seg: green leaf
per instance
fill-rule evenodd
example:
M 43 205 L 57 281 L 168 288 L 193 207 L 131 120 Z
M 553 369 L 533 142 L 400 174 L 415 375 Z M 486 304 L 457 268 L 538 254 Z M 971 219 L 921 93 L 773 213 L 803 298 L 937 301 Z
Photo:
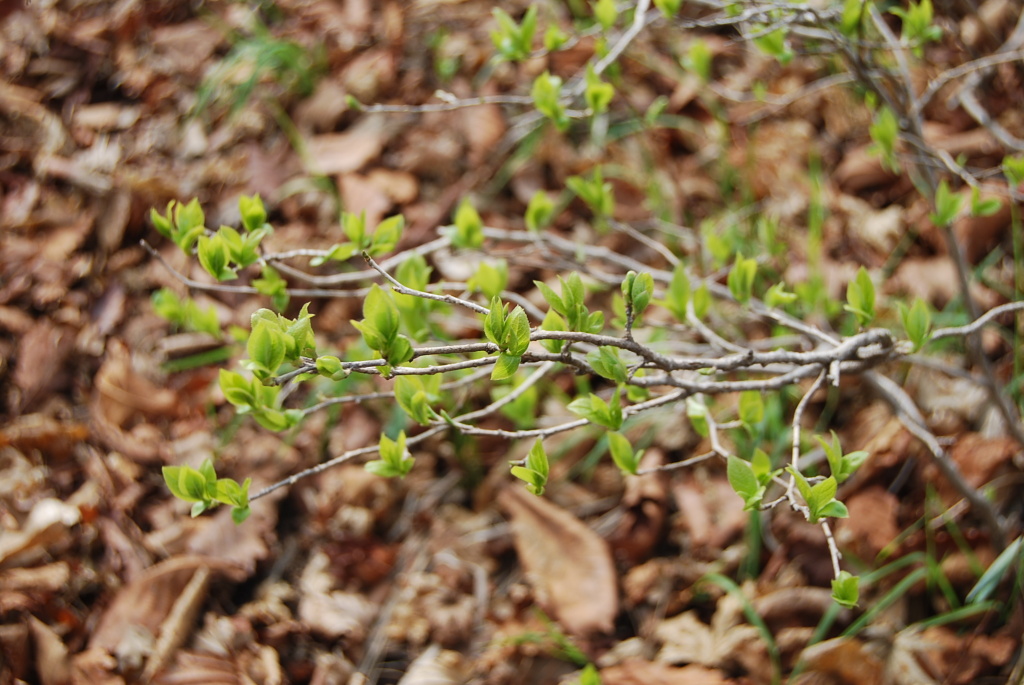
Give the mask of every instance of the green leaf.
M 873 283 L 866 269 L 862 266 L 858 271 L 854 279 L 849 282 L 847 289 L 847 304 L 844 309 L 854 314 L 861 328 L 867 326 L 875 316 L 875 292 Z
M 1024 182 L 1024 156 L 1006 156 L 1002 161 L 1002 169 L 1010 183 L 1011 187 L 1015 189 Z
M 247 346 L 247 351 L 251 360 L 255 363 L 252 368 L 255 376 L 262 381 L 276 374 L 279 366 L 283 363 L 286 353 L 285 335 L 278 328 L 262 319 L 251 332 Z
M 545 71 L 534 80 L 531 90 L 531 97 L 538 112 L 553 122 L 558 130 L 563 132 L 568 129 L 570 122 L 561 99 L 562 79 Z
M 913 343 L 915 353 L 929 340 L 931 327 L 931 315 L 930 310 L 926 302 L 920 298 L 916 298 L 913 304 L 909 309 L 904 306 L 900 307 L 901 320 L 909 340 Z
M 626 274 L 621 286 L 622 293 L 627 305 L 632 308 L 634 319 L 638 319 L 650 303 L 653 293 L 653 278 L 649 272 L 638 273 L 631 271 Z
M 570 36 L 556 24 L 552 23 L 546 29 L 543 39 L 544 49 L 549 52 L 554 52 L 558 50 L 568 41 Z
M 358 214 L 344 212 L 341 217 L 342 229 L 343 232 L 355 246 L 356 250 L 361 250 L 369 247 L 366 237 L 366 229 L 365 212 Z
M 586 179 L 580 176 L 572 176 L 566 179 L 566 186 L 586 204 L 596 218 L 601 219 L 612 216 L 614 212 L 615 204 L 613 190 L 611 184 L 603 180 L 603 169 L 599 166 L 594 168 L 590 178 Z
M 750 461 L 750 465 L 753 472 L 759 483 L 766 486 L 771 480 L 775 473 L 772 469 L 771 464 L 771 460 L 765 451 L 759 448 L 755 448 Z
M 493 262 L 489 261 L 482 261 L 478 267 L 476 274 L 467 282 L 467 289 L 481 292 L 490 300 L 499 297 L 508 284 L 508 266 L 506 260 L 502 259 Z
M 936 212 L 929 214 L 929 220 L 937 226 L 949 226 L 955 221 L 960 212 L 963 200 L 963 197 L 951 191 L 945 179 L 943 179 L 937 188 L 934 200 Z
M 234 480 L 229 478 L 222 478 L 215 481 L 214 490 L 212 499 L 234 507 L 247 507 L 249 503 L 249 496 L 248 491 L 251 484 L 251 479 L 246 479 L 243 485 Z
M 602 685 L 602 680 L 599 672 L 593 663 L 588 663 L 581 671 L 578 685 Z
M 611 84 L 602 81 L 593 68 L 592 64 L 588 64 L 586 74 L 586 87 L 584 93 L 585 100 L 589 108 L 593 114 L 600 114 L 607 111 L 610 103 L 614 96 L 615 90 Z
M 394 388 L 397 401 L 400 407 L 415 421 L 421 425 L 427 425 L 437 420 L 438 415 L 430 406 L 431 398 L 428 393 L 421 376 L 403 375 L 396 378 Z
M 486 338 L 503 350 L 506 337 L 506 321 L 508 314 L 507 305 L 503 305 L 498 297 L 493 297 L 490 303 L 489 312 L 484 318 L 484 333 Z
M 551 288 L 541 281 L 534 281 L 534 283 L 544 298 L 554 311 L 564 316 L 568 314 L 568 309 L 562 298 L 554 292 Z M 546 329 L 549 330 L 556 330 L 554 329 Z
M 328 261 L 345 261 L 351 258 L 357 252 L 359 248 L 355 243 L 350 242 L 348 243 L 342 243 L 333 245 L 325 255 L 314 257 L 310 259 L 310 265 L 314 267 L 320 266 Z
M 696 39 L 691 44 L 684 62 L 684 66 L 694 72 L 706 83 L 711 80 L 713 57 L 708 43 L 702 39 Z
M 610 432 L 608 436 L 609 451 L 616 466 L 625 474 L 636 475 L 643 452 L 634 452 L 631 444 L 625 436 L 618 432 Z
M 711 300 L 711 294 L 706 281 L 692 293 L 692 298 L 694 314 L 698 320 L 704 320 L 710 310 Z
M 549 476 L 549 462 L 541 440 L 537 439 L 527 456 L 524 466 L 513 466 L 511 470 L 512 475 L 526 482 L 529 490 L 534 494 L 542 495 Z
M 739 303 L 747 303 L 752 296 L 754 283 L 757 272 L 757 262 L 755 258 L 745 258 L 738 256 L 728 276 L 727 281 L 728 288 Z
M 382 433 L 379 445 L 380 460 L 372 461 L 366 464 L 366 470 L 377 475 L 388 477 L 404 477 L 412 468 L 415 460 L 408 454 L 405 446 L 406 442 L 406 436 L 403 430 L 395 442 Z
M 550 223 L 553 217 L 555 207 L 554 203 L 546 192 L 538 189 L 531 198 L 528 204 L 525 215 L 525 223 L 528 230 L 532 232 L 537 232 L 547 227 Z
M 787 28 L 782 27 L 753 39 L 754 45 L 766 54 L 774 58 L 783 66 L 787 65 L 793 58 L 795 54 L 789 46 L 787 38 Z
M 236 525 L 240 525 L 248 518 L 251 513 L 251 509 L 248 505 L 244 507 L 236 507 L 232 509 L 231 514 L 232 520 Z
M 240 374 L 223 369 L 219 369 L 219 384 L 222 392 L 227 400 L 233 405 L 240 408 L 250 407 L 256 404 L 256 398 L 253 392 L 251 383 Z
M 176 203 L 174 209 L 174 221 L 179 235 L 187 234 L 198 228 L 203 230 L 205 223 L 205 216 L 197 198 L 194 198 L 187 204 Z
M 166 216 L 159 214 L 155 208 L 151 208 L 150 215 L 151 222 L 160 234 L 169 239 L 173 239 L 174 234 L 170 217 L 175 201 L 172 200 L 168 203 Z
M 258 292 L 271 298 L 271 302 L 278 311 L 285 309 L 287 307 L 290 297 L 288 292 L 287 283 L 271 265 L 264 265 L 262 269 L 261 278 L 253 281 L 252 284 Z
M 832 499 L 820 507 L 817 511 L 817 515 L 822 518 L 846 518 L 850 515 L 845 504 L 837 500 Z
M 383 350 L 385 359 L 390 366 L 397 366 L 411 360 L 414 355 L 414 350 L 410 341 L 405 335 L 398 335 L 389 343 L 386 350 Z
M 370 324 L 380 336 L 381 344 L 374 345 L 367 341 L 371 348 L 379 351 L 385 349 L 395 338 L 398 333 L 400 321 L 398 309 L 389 294 L 375 284 L 371 288 L 364 301 L 363 310 L 364 321 Z
M 973 217 L 985 217 L 994 215 L 1001 210 L 1003 203 L 1001 199 L 997 197 L 989 197 L 983 200 L 981 199 L 979 187 L 973 187 L 971 194 L 971 205 L 970 212 Z
M 615 25 L 618 14 L 614 0 L 596 0 L 593 7 L 594 14 L 595 18 L 604 30 L 607 31 Z
M 529 346 L 531 330 L 527 315 L 521 306 L 516 306 L 511 312 L 506 320 L 504 347 L 511 356 L 520 356 L 525 353 Z
M 219 235 L 212 236 L 200 235 L 198 239 L 198 248 L 197 253 L 201 266 L 218 281 L 229 280 L 237 277 L 236 272 L 228 266 L 230 255 L 229 249 L 223 238 Z
M 602 346 L 587 353 L 587 360 L 597 374 L 620 384 L 625 383 L 628 377 L 628 370 L 620 355 L 619 349 L 611 346 Z
M 452 243 L 456 248 L 465 249 L 476 249 L 482 246 L 484 239 L 482 219 L 468 199 L 464 198 L 456 210 L 454 218 L 455 232 L 452 239 Z
M 316 364 L 317 372 L 321 375 L 335 381 L 339 381 L 348 377 L 349 373 L 343 366 L 341 361 L 338 357 L 329 355 L 322 355 L 316 358 Z
M 846 571 L 841 571 L 837 577 L 831 581 L 832 591 L 832 598 L 836 603 L 845 608 L 850 609 L 856 608 L 859 598 L 859 578 Z
M 764 494 L 765 488 L 758 480 L 751 465 L 738 457 L 730 454 L 727 459 L 727 478 L 732 488 L 744 501 L 744 509 L 751 510 L 759 507 Z
M 764 404 L 761 392 L 754 390 L 741 392 L 739 399 L 739 418 L 742 423 L 749 427 L 761 422 L 764 417 Z
M 401 238 L 404 231 L 405 223 L 404 215 L 396 215 L 384 219 L 377 227 L 373 235 L 372 242 L 367 252 L 372 256 L 376 256 L 390 252 L 394 250 Z
M 874 143 L 868 151 L 880 155 L 886 168 L 893 173 L 899 173 L 899 166 L 896 156 L 896 146 L 899 138 L 900 130 L 898 118 L 890 108 L 884 106 L 879 109 L 874 122 L 869 128 L 869 134 Z
M 491 39 L 500 56 L 509 61 L 521 61 L 527 59 L 532 51 L 532 42 L 536 30 L 538 9 L 536 5 L 531 5 L 525 14 L 522 23 L 518 24 L 503 10 L 497 7 L 491 11 L 498 24 L 498 29 L 491 32 Z
M 844 0 L 842 13 L 840 21 L 840 32 L 848 38 L 854 38 L 860 34 L 863 17 L 867 15 L 867 8 L 871 0 Z
M 507 353 L 500 353 L 490 375 L 491 380 L 503 380 L 512 377 L 518 369 L 522 359 L 521 355 L 514 355 Z
M 665 294 L 665 299 L 658 303 L 670 311 L 679 322 L 685 322 L 687 315 L 687 307 L 690 297 L 690 282 L 689 277 L 683 264 L 679 263 L 674 267 L 672 277 Z
M 687 398 L 686 403 L 686 413 L 695 431 L 703 437 L 708 437 L 710 433 L 710 424 L 708 418 L 708 411 L 707 407 L 702 401 L 692 396 Z
M 682 4 L 682 0 L 654 0 L 654 5 L 666 18 L 671 19 L 677 14 Z
M 606 403 L 599 397 L 591 393 L 584 397 L 580 397 L 569 403 L 568 409 L 579 416 L 593 423 L 609 428 L 614 431 L 620 428 L 623 420 L 618 391 L 613 393 L 611 403 Z
M 552 309 L 546 313 L 545 317 L 540 326 L 540 330 L 551 331 L 567 331 L 564 319 Z M 563 340 L 546 339 L 541 341 L 541 344 L 545 349 L 554 354 L 560 353 L 567 342 Z
M 238 206 L 244 228 L 248 231 L 255 231 L 264 227 L 267 219 L 267 213 L 260 195 L 257 194 L 253 196 L 240 195 L 238 202 Z
M 765 294 L 764 299 L 765 304 L 769 307 L 776 308 L 795 302 L 798 298 L 797 294 L 785 290 L 784 284 L 780 282 L 770 287 Z

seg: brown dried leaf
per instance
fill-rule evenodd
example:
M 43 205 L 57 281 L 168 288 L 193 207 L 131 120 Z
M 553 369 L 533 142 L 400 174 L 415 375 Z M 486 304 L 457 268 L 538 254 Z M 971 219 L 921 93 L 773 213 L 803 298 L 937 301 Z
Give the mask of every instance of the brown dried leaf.
M 404 676 L 398 681 L 398 685 L 457 685 L 464 682 L 467 674 L 462 657 L 458 652 L 443 650 L 438 645 L 432 645 L 416 658 L 409 666 Z
M 538 602 L 548 607 L 557 620 L 571 633 L 582 636 L 611 632 L 618 609 L 618 599 L 616 575 L 609 548 L 606 542 L 574 516 L 544 499 L 530 494 L 521 488 L 507 487 L 498 494 L 498 504 L 509 513 L 515 546 L 521 562 L 537 593 Z
M 851 494 L 843 499 L 849 510 L 849 517 L 838 520 L 836 526 L 836 538 L 842 548 L 851 548 L 859 558 L 873 558 L 899 535 L 901 528 L 898 521 L 899 499 L 880 485 L 873 485 L 863 490 Z
M 693 664 L 680 667 L 674 667 L 666 664 L 635 659 L 629 659 L 620 664 L 600 670 L 602 685 L 727 685 L 731 682 L 720 671 Z
M 756 627 L 741 622 L 743 609 L 742 602 L 732 594 L 726 594 L 719 601 L 710 626 L 701 621 L 696 611 L 689 611 L 661 622 L 655 629 L 655 637 L 663 644 L 655 659 L 664 663 L 695 663 L 710 667 L 730 668 L 740 663 L 749 667 L 748 660 L 756 654 L 763 656 L 767 667 L 767 655 Z
M 54 630 L 34 616 L 29 616 L 29 626 L 32 634 L 35 651 L 36 672 L 42 685 L 67 685 L 71 683 L 71 667 L 69 659 L 69 650 Z
M 831 677 L 842 683 L 885 683 L 884 664 L 869 646 L 855 638 L 837 638 L 812 645 L 802 652 L 801 657 L 805 663 L 807 673 L 820 674 Z
M 391 128 L 383 118 L 371 116 L 366 116 L 344 133 L 332 133 L 315 136 L 309 141 L 312 167 L 309 171 L 328 175 L 341 174 L 357 171 L 371 161 L 379 157 Z
M 80 521 L 81 513 L 78 508 L 54 498 L 46 498 L 35 503 L 21 530 L 7 530 L 0 539 L 0 566 L 25 565 L 68 543 L 72 538 L 70 529 Z

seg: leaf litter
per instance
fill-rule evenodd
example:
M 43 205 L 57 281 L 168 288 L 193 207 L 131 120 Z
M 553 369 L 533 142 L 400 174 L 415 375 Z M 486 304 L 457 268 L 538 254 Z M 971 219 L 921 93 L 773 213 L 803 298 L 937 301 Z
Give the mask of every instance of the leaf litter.
M 237 529 L 224 511 L 194 521 L 163 489 L 158 467 L 217 455 L 226 472 L 266 485 L 296 470 L 379 436 L 385 415 L 361 408 L 343 410 L 335 424 L 311 422 L 294 444 L 230 420 L 207 369 L 165 374 L 153 352 L 171 331 L 147 311 L 150 291 L 173 282 L 138 249 L 148 207 L 198 195 L 226 222 L 238 193 L 260 190 L 284 219 L 282 246 L 331 244 L 336 197 L 377 217 L 404 210 L 410 217 L 409 239 L 422 240 L 466 196 L 502 173 L 520 203 L 483 191 L 488 221 L 513 216 L 536 190 L 553 193 L 591 161 L 557 136 L 546 136 L 527 164 L 508 164 L 496 154 L 517 123 L 512 110 L 489 106 L 427 116 L 355 115 L 345 95 L 371 102 L 425 103 L 436 89 L 431 59 L 456 58 L 463 70 L 446 88 L 461 96 L 477 94 L 469 77 L 489 59 L 489 3 L 278 2 L 274 36 L 323 49 L 328 70 L 307 100 L 262 77 L 263 94 L 232 115 L 228 99 L 194 107 L 238 35 L 252 29 L 243 7 L 218 4 L 63 2 L 4 7 L 0 131 L 0 380 L 3 390 L 0 438 L 0 682 L 317 683 L 442 683 L 570 682 L 584 660 L 595 660 L 606 684 L 767 682 L 772 669 L 762 637 L 735 596 L 697 583 L 707 572 L 738 573 L 748 550 L 749 517 L 716 467 L 640 478 L 623 485 L 613 471 L 597 471 L 587 497 L 541 500 L 511 488 L 489 498 L 454 480 L 414 474 L 403 487 L 380 481 L 356 467 L 338 469 L 259 503 L 248 523 Z M 663 130 L 640 146 L 609 145 L 609 155 L 625 167 L 657 167 L 672 211 L 711 214 L 726 203 L 704 160 L 725 157 L 771 213 L 796 221 L 807 212 L 805 160 L 816 149 L 830 172 L 823 251 L 838 294 L 860 261 L 882 262 L 908 226 L 921 235 L 888 286 L 941 307 L 954 298 L 952 264 L 921 209 L 901 203 L 909 188 L 867 153 L 864 113 L 841 88 L 822 91 L 786 111 L 761 103 L 727 104 L 729 119 L 749 122 L 772 109 L 761 128 L 736 127 L 730 142 L 713 126 L 699 82 L 665 77 L 653 39 L 641 35 L 633 51 L 654 61 L 627 60 L 629 86 L 621 94 L 642 110 L 664 91 L 669 115 L 692 115 L 693 129 Z M 787 669 L 803 659 L 806 675 L 847 683 L 973 682 L 1011 668 L 1021 639 L 980 620 L 967 631 L 914 627 L 923 606 L 944 607 L 934 592 L 918 586 L 885 613 L 891 632 L 807 642 L 825 607 L 827 565 L 819 530 L 782 516 L 771 524 L 759 576 L 742 586 L 747 603 L 776 633 Z M 984 533 L 958 509 L 958 498 L 888 412 L 845 389 L 843 445 L 872 455 L 843 495 L 855 515 L 837 527 L 837 539 L 865 562 L 937 548 L 947 580 L 962 597 L 994 555 Z M 949 452 L 971 483 L 1012 507 L 1023 462 L 1019 447 L 1002 438 L 975 384 L 916 369 L 910 379 L 929 421 L 953 441 Z M 777 72 L 721 36 L 708 36 L 711 52 L 735 67 L 724 83 L 737 90 L 767 78 L 769 94 L 791 91 L 815 76 L 794 69 Z M 927 110 L 926 137 L 954 157 L 983 158 L 994 150 L 990 136 L 935 108 Z M 960 220 L 954 228 L 972 260 L 979 261 L 1010 234 L 1008 207 L 989 217 Z M 1008 3 L 990 2 L 961 20 L 966 44 L 979 47 L 1013 20 Z M 615 178 L 620 219 L 651 215 L 635 182 Z M 667 429 L 648 455 L 667 459 L 704 448 Z M 559 74 L 579 68 L 595 49 L 589 39 L 549 60 Z M 437 472 L 457 468 L 449 445 L 431 444 L 419 458 Z M 221 321 L 243 325 L 260 300 L 230 301 Z M 433 13 L 449 23 L 448 44 L 427 55 Z M 525 77 L 507 64 L 496 72 L 493 95 Z M 327 342 L 341 341 L 350 312 L 335 311 Z M 502 473 L 505 444 L 479 457 Z M 589 508 L 598 496 L 612 500 L 607 518 Z M 295 132 L 279 127 L 273 108 L 292 116 Z M 981 288 L 980 300 L 995 305 L 999 293 Z M 1001 70 L 995 84 L 1014 83 L 1013 70 Z M 324 173 L 330 192 L 310 180 Z M 1005 349 L 988 335 L 986 351 Z

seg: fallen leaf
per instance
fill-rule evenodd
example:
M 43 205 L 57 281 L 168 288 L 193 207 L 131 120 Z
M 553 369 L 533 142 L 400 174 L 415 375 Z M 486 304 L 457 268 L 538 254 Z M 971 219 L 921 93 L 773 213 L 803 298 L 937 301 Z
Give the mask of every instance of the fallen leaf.
M 520 560 L 537 593 L 538 602 L 548 608 L 565 629 L 573 634 L 582 636 L 611 632 L 618 609 L 618 597 L 616 575 L 610 551 L 606 542 L 574 516 L 543 498 L 532 495 L 520 488 L 507 487 L 498 494 L 498 504 L 509 513 L 515 546 Z
M 742 601 L 730 593 L 723 596 L 719 601 L 709 626 L 699 619 L 697 611 L 688 611 L 663 621 L 655 628 L 654 637 L 663 644 L 656 657 L 657 661 L 670 664 L 693 663 L 713 668 L 732 668 L 739 664 L 749 667 L 750 659 L 759 659 L 758 654 L 762 654 L 764 663 L 767 667 L 766 651 L 757 628 L 742 622 Z
M 33 639 L 36 665 L 36 669 L 41 685 L 69 685 L 71 681 L 71 671 L 68 648 L 54 630 L 34 616 L 29 616 L 29 624 Z
M 858 558 L 872 559 L 898 536 L 902 529 L 898 521 L 899 499 L 880 485 L 873 485 L 842 498 L 849 510 L 849 517 L 837 520 L 835 537 L 841 548 L 850 549 Z
M 331 133 L 314 136 L 309 142 L 312 168 L 307 171 L 329 175 L 341 174 L 357 171 L 371 161 L 379 157 L 391 129 L 381 117 L 367 116 L 344 133 Z
M 80 521 L 81 514 L 78 508 L 54 498 L 46 498 L 34 504 L 21 530 L 7 530 L 0 539 L 0 566 L 9 565 L 25 565 L 68 543 L 72 538 L 70 529 Z
M 456 685 L 465 682 L 466 675 L 462 657 L 458 652 L 443 650 L 438 645 L 431 645 L 410 664 L 404 676 L 398 681 L 398 685 Z
M 602 685 L 727 685 L 731 682 L 720 671 L 693 664 L 677 667 L 657 662 L 629 659 L 620 664 L 601 669 L 600 673 Z

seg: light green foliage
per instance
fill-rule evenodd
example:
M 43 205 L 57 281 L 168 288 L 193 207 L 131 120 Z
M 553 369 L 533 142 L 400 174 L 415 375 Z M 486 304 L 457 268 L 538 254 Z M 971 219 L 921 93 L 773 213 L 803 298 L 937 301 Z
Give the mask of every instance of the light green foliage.
M 338 357 L 331 355 L 322 355 L 316 358 L 315 364 L 318 374 L 335 381 L 339 381 L 348 377 L 349 372 Z
M 631 314 L 632 322 L 627 322 L 628 326 L 637 322 L 650 303 L 653 295 L 654 282 L 650 273 L 644 272 L 639 274 L 633 271 L 629 271 L 622 282 L 621 289 L 627 310 Z
M 611 217 L 615 208 L 615 202 L 611 184 L 603 180 L 603 169 L 599 166 L 593 169 L 590 179 L 579 176 L 572 176 L 566 179 L 566 185 L 576 195 L 583 200 L 599 221 Z
M 682 0 L 654 0 L 654 5 L 666 18 L 671 19 L 677 14 L 682 5 Z
M 1024 183 L 1024 156 L 1006 156 L 1002 161 L 1001 168 L 1009 181 L 1011 186 L 1015 188 Z
M 403 327 L 411 338 L 418 341 L 425 340 L 431 333 L 430 314 L 444 305 L 436 302 L 412 295 L 400 293 L 393 293 L 393 299 L 399 310 Z M 423 255 L 415 253 L 399 264 L 395 271 L 395 279 L 407 287 L 419 291 L 426 290 L 432 270 Z
M 838 436 L 832 431 L 832 439 L 831 444 L 820 437 L 816 438 L 825 451 L 832 475 L 838 483 L 843 483 L 864 463 L 869 455 L 867 451 L 857 451 L 847 454 L 843 454 Z
M 707 283 L 703 283 L 692 293 L 692 303 L 694 313 L 697 319 L 704 320 L 709 312 L 712 300 L 710 290 Z
M 267 224 L 267 213 L 263 201 L 258 193 L 253 196 L 241 195 L 238 201 L 238 205 L 244 229 L 248 232 L 257 232 L 269 228 Z
M 455 230 L 452 236 L 452 243 L 456 248 L 465 249 L 477 249 L 482 245 L 484 240 L 482 219 L 477 211 L 468 198 L 464 198 L 460 203 L 454 215 L 454 224 Z
M 873 143 L 869 151 L 880 156 L 884 167 L 893 173 L 899 173 L 900 169 L 896 154 L 896 147 L 899 139 L 900 129 L 899 121 L 896 115 L 890 108 L 883 106 L 878 110 L 873 123 L 869 128 L 869 133 Z
M 747 303 L 753 295 L 753 287 L 757 273 L 757 260 L 753 258 L 746 258 L 738 256 L 727 278 L 727 284 L 730 291 L 739 303 Z
M 867 9 L 873 0 L 844 0 L 842 13 L 839 28 L 840 32 L 845 36 L 851 38 L 858 36 L 861 32 L 862 25 L 864 18 L 868 14 Z
M 540 397 L 537 385 L 533 384 L 524 390 L 520 389 L 523 379 L 520 373 L 514 377 L 513 385 L 495 385 L 490 392 L 494 401 L 502 400 L 512 392 L 516 392 L 516 396 L 513 400 L 502 405 L 501 413 L 513 421 L 517 429 L 528 429 L 536 426 L 537 414 L 537 408 Z
M 394 441 L 382 434 L 379 443 L 379 451 L 380 459 L 371 461 L 365 465 L 365 469 L 369 472 L 386 478 L 403 477 L 409 473 L 413 466 L 415 461 L 408 453 L 406 446 L 406 435 L 403 430 Z
M 696 397 L 691 396 L 686 399 L 686 414 L 696 432 L 703 437 L 708 437 L 710 433 L 709 415 L 707 406 L 704 402 Z
M 535 281 L 536 286 L 553 310 L 562 317 L 566 328 L 560 329 L 551 327 L 554 323 L 549 324 L 547 317 L 542 327 L 545 330 L 565 330 L 598 333 L 603 329 L 604 321 L 603 312 L 589 312 L 585 302 L 585 293 L 581 278 L 578 273 L 572 271 L 567 278 L 558 277 L 561 284 L 561 296 L 555 293 L 551 288 L 541 281 Z
M 615 92 L 614 87 L 610 84 L 601 80 L 600 76 L 594 71 L 592 64 L 588 64 L 585 78 L 586 88 L 584 92 L 584 96 L 588 107 L 593 114 L 600 114 L 606 112 Z
M 534 105 L 539 112 L 553 122 L 557 129 L 562 132 L 568 129 L 570 122 L 564 105 L 561 100 L 562 79 L 545 71 L 534 80 L 531 92 Z
M 192 247 L 205 230 L 205 215 L 197 199 L 195 198 L 187 204 L 183 204 L 175 200 L 170 201 L 167 206 L 165 214 L 161 215 L 153 208 L 150 212 L 150 219 L 155 228 L 163 235 L 171 240 L 186 254 L 191 254 Z
M 578 685 L 602 685 L 602 681 L 599 670 L 591 663 L 588 663 L 581 671 Z
M 690 45 L 683 65 L 695 73 L 705 82 L 711 81 L 712 65 L 713 57 L 708 43 L 702 39 L 695 39 Z
M 512 377 L 518 368 L 522 357 L 529 346 L 531 330 L 527 316 L 522 307 L 517 306 L 509 312 L 507 304 L 503 305 L 496 296 L 491 302 L 489 314 L 484 317 L 484 331 L 486 338 L 499 347 L 499 356 L 491 375 L 491 380 L 501 380 Z
M 568 409 L 579 416 L 593 423 L 617 431 L 622 427 L 623 417 L 619 393 L 617 389 L 612 395 L 610 402 L 606 402 L 593 393 L 578 398 L 569 403 Z
M 250 477 L 240 484 L 236 480 L 225 478 L 218 479 L 211 460 L 206 459 L 198 469 L 187 466 L 164 466 L 162 470 L 165 483 L 174 496 L 187 502 L 192 502 L 191 516 L 196 517 L 220 502 L 233 508 L 231 514 L 235 523 L 241 523 L 250 515 L 249 499 Z
M 201 266 L 212 276 L 219 281 L 229 280 L 237 278 L 237 272 L 229 266 L 231 259 L 231 253 L 225 238 L 220 232 L 212 236 L 200 235 L 198 239 L 197 254 Z
M 859 578 L 844 570 L 840 572 L 838 577 L 832 580 L 831 584 L 832 588 L 832 599 L 839 605 L 848 609 L 852 609 L 857 607 L 859 599 Z
M 687 317 L 687 308 L 690 298 L 691 287 L 689 277 L 683 264 L 679 263 L 674 268 L 671 280 L 665 292 L 665 298 L 657 303 L 669 310 L 679 322 L 685 322 Z
M 531 5 L 523 17 L 522 22 L 517 24 L 508 13 L 499 8 L 492 9 L 492 14 L 498 24 L 498 29 L 491 31 L 491 39 L 500 57 L 511 62 L 517 62 L 527 59 L 532 51 L 532 44 L 537 25 L 538 9 L 536 5 Z
M 893 7 L 888 11 L 902 20 L 901 40 L 905 44 L 912 46 L 913 53 L 917 58 L 923 55 L 922 44 L 937 41 L 942 38 L 942 29 L 934 23 L 933 8 L 931 0 L 922 0 L 918 4 L 911 0 L 906 7 Z
M 744 500 L 744 508 L 748 510 L 757 509 L 761 504 L 766 488 L 758 479 L 751 465 L 744 460 L 734 455 L 729 455 L 727 461 L 727 477 L 732 489 Z
M 615 0 L 596 0 L 593 5 L 594 16 L 597 21 L 604 31 L 607 31 L 615 25 L 618 15 L 617 9 L 615 5 Z
M 413 356 L 413 349 L 410 341 L 406 336 L 399 334 L 400 317 L 398 308 L 390 295 L 374 283 L 364 302 L 362 321 L 350 321 L 362 334 L 367 346 L 378 353 L 385 361 L 385 366 L 381 371 L 387 374 L 388 368 L 409 361 Z
M 537 439 L 526 458 L 524 466 L 512 465 L 511 474 L 515 477 L 525 482 L 528 490 L 537 496 L 543 494 L 549 475 L 549 461 L 541 440 Z
M 844 309 L 854 314 L 861 327 L 868 326 L 875 316 L 875 292 L 873 283 L 866 269 L 862 265 L 855 276 L 847 285 L 847 304 Z
M 907 308 L 905 304 L 900 303 L 900 311 L 901 321 L 908 338 L 913 343 L 915 353 L 929 340 L 931 329 L 931 314 L 930 309 L 926 302 L 920 298 L 916 298 L 912 306 Z
M 947 182 L 944 178 L 938 186 L 934 200 L 935 206 L 935 211 L 929 215 L 929 220 L 937 226 L 947 226 L 952 224 L 960 213 L 963 201 L 963 197 L 958 194 L 952 193 Z
M 395 379 L 394 389 L 396 399 L 400 407 L 415 421 L 421 425 L 428 425 L 440 417 L 431 406 L 441 401 L 440 390 L 440 376 L 402 375 Z
M 628 376 L 628 370 L 620 355 L 619 348 L 610 346 L 602 346 L 587 353 L 587 360 L 597 374 L 620 384 L 626 383 Z
M 397 215 L 386 218 L 372 231 L 367 230 L 365 213 L 357 214 L 343 212 L 341 219 L 342 230 L 349 242 L 334 244 L 326 254 L 310 258 L 310 266 L 320 266 L 330 261 L 345 261 L 357 254 L 364 252 L 374 257 L 393 251 L 404 233 L 405 221 L 403 216 Z
M 792 60 L 795 55 L 788 43 L 787 36 L 787 28 L 781 27 L 756 38 L 753 41 L 756 47 L 766 54 L 776 59 L 781 65 L 785 66 Z M 758 27 L 757 30 L 763 30 L 764 27 Z
M 764 298 L 764 303 L 769 307 L 775 308 L 787 305 L 797 301 L 800 297 L 795 293 L 789 292 L 785 290 L 785 284 L 780 282 L 770 287 L 766 292 Z
M 156 313 L 160 316 L 185 330 L 203 332 L 207 333 L 217 338 L 221 338 L 222 333 L 216 311 L 212 305 L 202 309 L 191 297 L 179 298 L 171 289 L 163 288 L 152 294 L 151 299 L 152 305 Z
M 471 291 L 480 292 L 490 300 L 499 297 L 508 284 L 508 265 L 505 259 L 493 261 L 482 261 L 478 267 L 476 274 L 467 281 L 467 288 Z
M 261 278 L 252 280 L 252 284 L 261 294 L 269 296 L 274 307 L 278 310 L 284 310 L 287 306 L 290 300 L 287 282 L 280 276 L 277 270 L 268 265 L 264 265 L 261 272 Z
M 550 24 L 545 31 L 543 42 L 545 50 L 552 52 L 559 50 L 569 39 L 569 35 L 562 30 L 557 24 Z
M 540 329 L 546 331 L 568 331 L 565 321 L 554 309 L 550 309 L 546 314 L 544 319 L 541 324 Z M 545 339 L 540 342 L 549 352 L 557 354 L 562 351 L 566 343 L 564 340 L 550 339 Z
M 982 199 L 979 188 L 973 187 L 971 190 L 971 197 L 970 214 L 974 217 L 982 217 L 991 216 L 997 213 L 1002 207 L 1003 203 L 998 197 L 991 197 Z
M 808 522 L 817 523 L 823 518 L 848 518 L 848 510 L 843 503 L 835 499 L 838 485 L 837 480 L 834 476 L 830 476 L 813 485 L 808 480 L 805 476 L 791 467 L 787 467 L 787 470 L 793 478 L 808 508 Z
M 544 191 L 538 190 L 531 198 L 526 210 L 525 217 L 526 228 L 532 232 L 537 232 L 547 227 L 553 218 L 555 207 L 554 203 Z
M 764 401 L 761 392 L 754 390 L 740 392 L 738 411 L 739 420 L 749 429 L 763 420 L 765 413 Z
M 609 450 L 614 463 L 624 474 L 631 475 L 636 475 L 643 455 L 643 450 L 634 451 L 631 444 L 627 438 L 619 432 L 612 432 L 607 435 Z

